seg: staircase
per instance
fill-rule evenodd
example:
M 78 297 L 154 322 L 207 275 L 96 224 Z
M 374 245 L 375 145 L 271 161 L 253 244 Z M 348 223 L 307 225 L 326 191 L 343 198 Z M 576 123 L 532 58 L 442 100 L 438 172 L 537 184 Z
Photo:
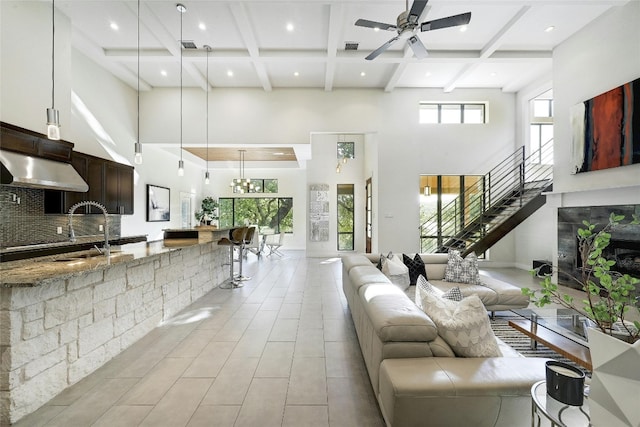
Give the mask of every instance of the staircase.
M 478 254 L 483 253 L 543 205 L 547 199 L 542 193 L 551 190 L 553 174 L 553 140 L 549 140 L 537 151 L 526 157 L 524 147 L 520 148 L 503 160 L 473 185 L 465 188 L 460 197 L 441 208 L 441 215 L 437 214 L 425 221 L 420 227 L 421 252 L 446 252 L 450 249 L 458 249 L 464 257 L 471 252 Z

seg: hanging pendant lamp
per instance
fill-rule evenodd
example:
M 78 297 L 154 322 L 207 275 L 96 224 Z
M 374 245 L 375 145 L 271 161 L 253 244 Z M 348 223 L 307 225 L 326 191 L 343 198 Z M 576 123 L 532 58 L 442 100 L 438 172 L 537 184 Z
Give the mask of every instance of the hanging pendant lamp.
M 53 140 L 60 140 L 60 130 L 59 111 L 55 107 L 55 35 L 55 0 L 52 0 L 52 106 L 46 110 L 47 120 L 47 138 Z
M 206 164 L 205 183 L 207 186 L 210 182 L 209 163 L 208 151 L 209 143 L 209 55 L 212 49 L 210 45 L 203 45 L 207 52 L 206 77 L 207 82 L 206 93 Z
M 178 3 L 176 7 L 180 14 L 180 50 L 180 159 L 178 163 L 178 176 L 184 176 L 184 162 L 182 158 L 183 132 L 183 56 L 182 52 L 183 46 L 182 47 L 183 35 L 183 16 L 187 9 L 183 4 Z
M 143 164 L 142 151 L 142 145 L 140 141 L 140 0 L 138 0 L 137 7 L 137 75 L 137 135 L 136 140 L 134 144 L 134 164 Z

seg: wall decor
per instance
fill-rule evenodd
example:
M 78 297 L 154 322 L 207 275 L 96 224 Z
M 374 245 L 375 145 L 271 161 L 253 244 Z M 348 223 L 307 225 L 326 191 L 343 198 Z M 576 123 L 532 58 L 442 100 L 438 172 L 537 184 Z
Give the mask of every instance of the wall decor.
M 640 163 L 640 78 L 617 87 L 572 107 L 570 114 L 572 130 L 573 163 L 573 173 L 579 173 L 623 166 Z
M 309 211 L 310 225 L 310 241 L 314 242 L 329 241 L 329 184 L 312 184 L 310 187 Z
M 151 222 L 170 221 L 170 189 L 168 188 L 147 184 L 147 222 Z

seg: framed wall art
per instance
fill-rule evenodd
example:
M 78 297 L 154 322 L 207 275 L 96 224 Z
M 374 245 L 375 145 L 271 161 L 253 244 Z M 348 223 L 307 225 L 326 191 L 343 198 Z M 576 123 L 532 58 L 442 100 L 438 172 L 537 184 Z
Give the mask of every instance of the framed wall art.
M 153 222 L 170 221 L 170 188 L 147 184 L 147 222 Z

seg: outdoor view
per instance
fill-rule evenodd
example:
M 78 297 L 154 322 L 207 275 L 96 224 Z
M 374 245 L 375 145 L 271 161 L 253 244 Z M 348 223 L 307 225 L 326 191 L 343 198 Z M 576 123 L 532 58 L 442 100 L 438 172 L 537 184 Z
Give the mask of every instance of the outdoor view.
M 273 230 L 273 234 L 282 232 L 291 233 L 293 230 L 293 198 L 268 198 L 219 198 L 219 211 L 220 215 L 219 222 L 221 228 L 224 228 L 248 224 L 258 224 L 261 233 Z

